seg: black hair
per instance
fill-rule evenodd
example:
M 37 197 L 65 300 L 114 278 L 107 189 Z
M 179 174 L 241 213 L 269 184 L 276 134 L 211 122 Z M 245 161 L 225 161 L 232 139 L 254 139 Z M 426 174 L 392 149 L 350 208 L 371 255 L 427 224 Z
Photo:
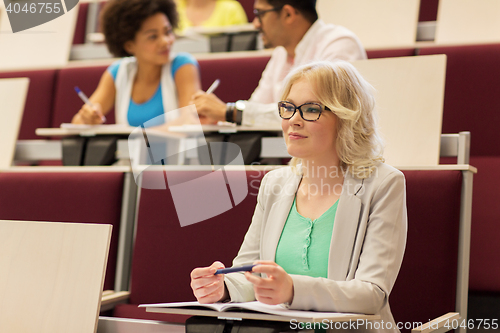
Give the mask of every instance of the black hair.
M 174 0 L 109 0 L 106 4 L 101 15 L 102 28 L 107 46 L 110 52 L 117 57 L 131 56 L 124 48 L 125 43 L 135 39 L 135 35 L 140 29 L 144 21 L 148 18 L 158 13 L 165 14 L 173 28 L 176 28 L 178 23 L 178 16 L 176 6 Z
M 267 0 L 268 3 L 275 8 L 283 7 L 285 5 L 290 5 L 301 13 L 309 22 L 314 23 L 318 19 L 318 15 L 316 9 L 316 0 Z

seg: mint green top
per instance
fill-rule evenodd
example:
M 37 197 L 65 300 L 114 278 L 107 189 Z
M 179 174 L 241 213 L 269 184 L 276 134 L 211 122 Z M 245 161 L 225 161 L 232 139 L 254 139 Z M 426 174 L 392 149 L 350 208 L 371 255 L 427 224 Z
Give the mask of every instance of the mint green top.
M 276 251 L 275 262 L 279 265 L 289 274 L 305 275 L 315 277 L 323 277 L 327 279 L 329 253 L 334 221 L 338 204 L 338 200 L 324 213 L 318 218 L 314 220 L 304 217 L 298 213 L 296 206 L 296 196 L 284 226 Z

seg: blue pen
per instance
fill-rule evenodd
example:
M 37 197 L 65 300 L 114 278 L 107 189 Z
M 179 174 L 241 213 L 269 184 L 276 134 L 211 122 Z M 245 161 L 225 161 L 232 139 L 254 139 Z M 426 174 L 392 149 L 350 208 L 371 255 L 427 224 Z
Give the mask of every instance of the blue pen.
M 253 267 L 257 266 L 255 264 L 253 265 L 249 265 L 238 267 L 227 268 L 221 269 L 216 270 L 216 271 L 214 274 L 214 275 L 230 273 L 235 272 L 248 271 L 252 271 Z
M 74 88 L 76 92 L 83 102 L 89 106 L 93 108 L 94 107 L 93 105 L 88 98 L 81 90 L 78 86 L 75 86 Z M 103 114 L 102 119 L 102 123 L 104 123 L 106 122 L 106 118 Z

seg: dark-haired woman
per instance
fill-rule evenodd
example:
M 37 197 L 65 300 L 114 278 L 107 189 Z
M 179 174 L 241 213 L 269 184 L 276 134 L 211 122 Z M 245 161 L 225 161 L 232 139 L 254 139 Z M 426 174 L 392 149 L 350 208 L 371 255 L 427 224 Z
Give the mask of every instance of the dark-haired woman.
M 132 126 L 166 126 L 180 122 L 181 117 L 177 109 L 188 105 L 192 95 L 200 89 L 200 82 L 198 64 L 192 56 L 186 53 L 172 54 L 171 49 L 175 39 L 173 29 L 177 26 L 178 18 L 174 0 L 110 0 L 102 13 L 103 30 L 108 48 L 112 54 L 118 57 L 125 57 L 110 65 L 102 76 L 97 88 L 90 98 L 92 106 L 85 104 L 73 118 L 72 122 L 79 124 L 99 124 L 105 121 L 105 116 L 115 104 L 116 124 L 126 124 Z

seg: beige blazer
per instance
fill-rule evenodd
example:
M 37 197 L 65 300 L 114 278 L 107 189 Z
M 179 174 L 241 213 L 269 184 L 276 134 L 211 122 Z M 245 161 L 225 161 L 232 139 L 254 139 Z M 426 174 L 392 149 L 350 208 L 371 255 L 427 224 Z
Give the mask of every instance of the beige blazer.
M 407 222 L 405 181 L 402 172 L 381 162 L 369 178 L 361 180 L 346 174 L 335 218 L 329 254 L 328 279 L 297 275 L 291 275 L 294 283 L 294 298 L 290 307 L 294 309 L 372 314 L 381 314 L 379 329 L 367 327 L 355 332 L 398 332 L 387 301 L 399 271 L 403 257 L 406 242 Z M 233 266 L 249 265 L 256 260 L 275 260 L 276 248 L 301 179 L 300 175 L 295 174 L 289 166 L 269 172 L 262 180 L 253 219 L 239 252 L 233 262 Z M 225 275 L 225 282 L 232 301 L 243 302 L 255 300 L 253 287 L 245 278 L 243 274 L 235 273 Z M 380 326 L 383 319 L 384 327 Z

